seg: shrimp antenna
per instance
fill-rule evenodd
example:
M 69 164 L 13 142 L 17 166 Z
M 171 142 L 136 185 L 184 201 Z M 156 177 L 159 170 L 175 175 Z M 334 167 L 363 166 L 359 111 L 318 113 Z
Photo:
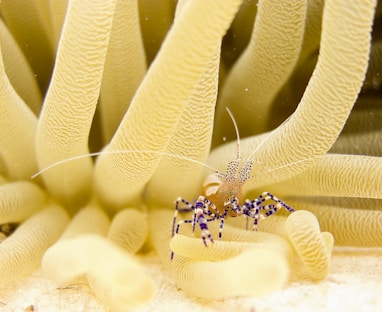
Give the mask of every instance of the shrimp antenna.
M 314 157 L 313 157 L 305 159 L 301 159 L 284 165 L 270 169 L 268 169 L 268 172 L 271 172 L 279 170 L 291 166 L 302 163 L 321 158 L 324 156 L 316 156 Z
M 103 151 L 85 154 L 78 155 L 61 160 L 51 164 L 31 176 L 31 180 L 39 176 L 47 171 L 60 165 L 68 162 L 89 157 L 98 156 L 108 154 L 106 155 L 119 154 L 128 154 L 132 153 L 143 154 L 145 153 L 161 155 L 162 156 L 166 156 L 191 162 L 216 172 L 217 169 L 202 162 L 185 156 L 177 155 L 161 151 L 145 150 L 113 150 L 109 151 Z
M 276 128 L 268 133 L 266 136 L 260 143 L 256 148 L 250 155 L 247 159 L 248 160 L 252 159 L 253 157 L 257 152 L 264 144 L 267 140 L 268 141 L 272 134 L 280 127 L 286 124 L 290 119 L 292 115 L 291 114 L 288 118 L 283 121 L 281 125 L 280 125 Z M 287 166 L 286 164 L 285 166 Z
M 240 139 L 239 130 L 235 119 L 231 111 L 227 106 L 226 109 L 226 110 L 230 117 L 233 123 L 235 129 L 237 140 L 237 160 L 240 160 L 241 156 L 240 145 Z

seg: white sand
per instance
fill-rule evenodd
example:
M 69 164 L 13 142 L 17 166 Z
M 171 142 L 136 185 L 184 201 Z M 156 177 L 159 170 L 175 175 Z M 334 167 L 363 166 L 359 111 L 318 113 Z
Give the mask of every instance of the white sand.
M 158 292 L 154 300 L 136 311 L 232 311 L 237 312 L 282 311 L 382 311 L 382 249 L 363 249 L 341 248 L 335 247 L 330 274 L 325 281 L 318 283 L 313 283 L 307 280 L 302 280 L 298 273 L 293 275 L 289 284 L 282 290 L 262 298 L 228 298 L 224 300 L 207 302 L 187 297 L 181 290 L 177 290 L 173 281 L 163 270 L 158 258 L 152 253 L 142 257 L 142 261 L 146 264 L 148 272 L 152 274 L 158 286 Z M 41 277 L 41 271 L 37 270 L 31 276 L 12 283 L 0 285 L 0 311 L 12 312 L 27 311 L 33 311 L 31 305 L 37 312 L 64 311 L 77 312 L 92 311 L 99 312 L 108 311 L 94 298 L 86 284 L 81 281 L 63 289 L 58 289 L 58 285 Z

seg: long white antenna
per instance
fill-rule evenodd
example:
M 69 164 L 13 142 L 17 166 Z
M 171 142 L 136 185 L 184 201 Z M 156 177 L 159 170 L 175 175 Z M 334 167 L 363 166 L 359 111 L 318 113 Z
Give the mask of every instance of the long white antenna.
M 231 111 L 227 106 L 226 108 L 227 112 L 229 115 L 233 123 L 235 129 L 237 140 L 237 160 L 239 160 L 241 159 L 240 142 L 240 137 L 238 127 L 235 119 Z
M 275 171 L 292 166 L 297 164 L 306 162 L 317 159 L 324 157 L 322 156 L 315 156 L 310 158 L 298 160 L 294 162 L 289 163 L 281 166 L 270 169 L 268 169 L 268 172 L 272 172 Z
M 256 148 L 253 152 L 247 159 L 248 160 L 252 159 L 253 157 L 265 142 L 268 141 L 272 134 L 279 128 L 287 123 L 290 119 L 292 115 L 290 115 L 287 119 L 283 121 L 283 123 L 276 128 L 269 132 L 267 136 L 261 142 Z
M 163 156 L 166 156 L 178 159 L 189 161 L 202 166 L 213 171 L 218 171 L 217 169 L 204 163 L 194 159 L 185 156 L 177 155 L 161 151 L 145 150 L 114 150 L 110 151 L 103 151 L 86 154 L 78 155 L 61 160 L 51 164 L 31 176 L 31 179 L 33 179 L 47 171 L 60 165 L 68 162 L 89 157 L 99 156 L 106 154 L 127 154 L 131 153 L 144 154 L 144 153 L 155 154 Z

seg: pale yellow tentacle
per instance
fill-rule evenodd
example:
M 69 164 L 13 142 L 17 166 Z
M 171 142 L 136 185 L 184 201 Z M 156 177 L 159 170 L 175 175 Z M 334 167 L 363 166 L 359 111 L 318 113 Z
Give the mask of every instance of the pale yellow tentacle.
M 288 255 L 288 247 L 284 249 L 274 245 L 261 245 L 257 248 L 252 245 L 244 243 L 237 245 L 232 242 L 222 242 L 216 246 L 212 252 L 201 252 L 202 256 L 213 257 L 216 261 L 209 261 L 185 257 L 175 254 L 174 260 L 170 262 L 170 251 L 168 243 L 171 236 L 171 223 L 173 212 L 166 210 L 156 210 L 149 213 L 150 230 L 150 239 L 162 260 L 174 277 L 177 283 L 188 295 L 211 299 L 224 298 L 228 296 L 238 296 L 243 295 L 260 296 L 281 288 L 286 282 L 289 274 Z M 183 243 L 189 243 L 197 249 L 205 248 L 199 239 L 199 248 L 195 240 L 180 235 L 171 242 L 178 248 L 182 248 Z M 229 246 L 228 254 L 224 246 Z M 252 265 L 255 261 L 260 265 Z M 252 268 L 247 270 L 237 268 Z
M 323 280 L 328 274 L 331 255 L 327 252 L 332 250 L 333 240 L 328 232 L 321 236 L 319 224 L 316 217 L 308 211 L 301 210 L 293 213 L 289 216 L 285 224 L 287 234 L 291 243 L 300 257 L 304 265 L 307 272 L 312 279 L 317 280 Z
M 217 261 L 199 261 L 184 257 L 179 256 L 175 256 L 173 263 L 177 285 L 185 291 L 188 295 L 208 299 L 221 299 L 230 296 L 262 296 L 274 291 L 280 290 L 286 284 L 289 274 L 288 261 L 277 252 L 270 250 L 263 250 L 249 249 L 227 260 Z M 237 268 L 251 268 L 247 270 Z M 255 262 L 260 265 L 254 265 Z
M 0 275 L 3 282 L 14 279 L 23 275 L 31 273 L 39 264 L 46 249 L 54 243 L 59 237 L 68 223 L 69 217 L 63 209 L 58 207 L 52 206 L 36 214 L 20 225 L 18 229 L 8 238 L 0 244 Z
M 97 234 L 105 237 L 109 229 L 110 223 L 109 218 L 104 211 L 97 206 L 93 204 L 87 206 L 82 209 L 75 215 L 71 221 L 63 234 L 60 239 L 67 239 L 75 237 L 86 234 Z
M 146 274 L 141 266 L 133 257 L 116 246 L 106 239 L 100 236 L 92 234 L 88 234 L 69 239 L 61 240 L 49 249 L 45 254 L 42 263 L 42 268 L 45 274 L 50 278 L 61 284 L 68 282 L 81 275 L 87 274 L 90 285 L 92 289 L 105 305 L 110 307 L 114 311 L 123 311 L 143 304 L 152 299 L 155 292 L 155 286 L 151 278 Z
M 343 206 L 314 203 L 304 202 L 306 201 L 290 200 L 291 204 L 300 209 L 308 210 L 316 215 L 319 220 L 320 224 L 322 230 L 331 232 L 333 235 L 335 240 L 335 244 L 345 246 L 370 247 L 382 247 L 382 229 L 381 225 L 382 221 L 382 212 L 380 209 L 366 210 L 368 209 L 347 208 Z
M 213 128 L 213 123 L 218 87 L 218 81 L 220 57 L 220 43 L 216 43 L 216 48 L 212 53 L 209 59 L 204 66 L 204 70 L 195 86 L 191 96 L 187 102 L 185 110 L 181 114 L 179 118 L 175 129 L 166 147 L 166 152 L 190 158 L 201 162 L 205 162 L 208 156 Z M 186 159 L 179 159 L 163 157 L 160 162 L 146 189 L 147 199 L 164 206 L 172 206 L 176 197 L 181 196 L 185 198 L 195 198 L 199 195 L 204 169 L 201 165 L 191 162 Z M 180 5 L 184 7 L 188 1 L 179 1 L 177 9 L 177 15 L 180 15 L 178 8 Z M 163 177 L 166 176 L 166 188 L 163 188 Z
M 220 241 L 215 239 L 214 243 L 210 245 L 206 248 L 203 244 L 200 237 L 196 238 L 179 234 L 173 237 L 170 242 L 170 247 L 174 254 L 200 261 L 219 261 L 229 259 L 243 252 L 251 249 L 262 250 L 272 250 L 276 251 L 290 259 L 292 255 L 292 249 L 288 242 L 284 239 L 276 235 L 262 232 L 242 231 L 235 229 L 230 231 L 228 226 L 224 228 L 224 240 Z M 229 238 L 229 233 L 239 232 L 235 236 L 240 238 L 237 240 L 233 240 Z
M 104 142 L 109 142 L 126 112 L 132 98 L 145 74 L 146 68 L 146 62 L 141 33 L 139 25 L 138 6 L 138 1 L 124 1 L 119 0 L 116 7 L 106 58 L 102 80 L 100 96 L 100 109 L 102 125 L 102 131 Z
M 163 151 L 166 147 L 180 116 L 193 92 L 195 87 L 204 71 L 206 65 L 228 27 L 241 1 L 237 0 L 218 2 L 211 0 L 196 0 L 191 2 L 184 9 L 176 20 L 163 45 L 159 54 L 153 63 L 133 99 L 129 109 L 107 149 L 108 150 L 142 150 Z M 121 207 L 129 202 L 138 201 L 144 187 L 152 175 L 158 164 L 160 156 L 152 153 L 124 155 L 120 154 L 100 156 L 97 161 L 95 176 L 97 192 L 104 202 L 114 207 Z
M 0 24 L 0 34 L 1 50 L 4 63 L 5 71 L 10 82 L 16 91 L 23 100 L 31 109 L 38 116 L 42 102 L 42 97 L 34 74 L 25 56 L 12 35 L 1 19 Z
M 44 102 L 44 106 L 39 119 L 36 141 L 37 155 L 40 167 L 43 168 L 58 160 L 79 154 L 86 154 L 88 150 L 88 137 L 99 94 L 103 67 L 104 65 L 116 0 L 103 1 L 85 0 L 71 0 L 69 4 L 59 46 L 52 80 Z M 79 206 L 86 200 L 90 190 L 93 166 L 90 158 L 84 158 L 79 160 L 66 163 L 46 172 L 43 177 L 49 191 L 66 204 Z
M 301 196 L 305 195 L 312 196 L 346 196 L 355 197 L 382 198 L 382 157 L 350 155 L 328 154 L 316 161 L 312 167 L 298 175 L 281 183 L 272 185 L 272 191 L 280 195 L 284 194 L 290 196 Z
M 1 13 L 2 17 L 29 61 L 39 83 L 41 90 L 45 91 L 48 85 L 54 60 L 53 45 L 49 33 L 51 26 L 49 15 L 47 15 L 47 1 L 41 0 L 23 2 L 10 0 L 1 1 Z
M 148 232 L 148 222 L 146 214 L 135 209 L 130 208 L 126 208 L 118 212 L 114 217 L 107 235 L 108 238 L 116 244 L 123 248 L 127 251 L 131 253 L 136 253 L 143 245 L 147 238 Z
M 47 196 L 45 192 L 33 183 L 25 181 L 18 181 L 11 183 L 7 183 L 0 186 L 0 223 L 15 222 L 19 222 L 23 221 L 46 206 L 47 202 Z
M 5 172 L 1 172 L 11 180 L 28 178 L 36 171 L 37 167 L 34 142 L 37 123 L 37 118 L 27 105 L 23 101 L 13 88 L 6 74 L 1 53 L 0 54 L 0 123 L 1 127 L 0 136 L 0 156 L 5 168 Z
M 285 1 L 271 0 L 259 1 L 251 42 L 232 68 L 226 79 L 219 98 L 217 114 L 215 140 L 221 143 L 221 137 L 230 137 L 227 125 L 229 119 L 225 112 L 226 105 L 230 108 L 237 119 L 241 133 L 247 135 L 264 131 L 267 127 L 268 116 L 272 102 L 277 93 L 288 78 L 297 62 L 303 40 L 305 17 L 307 5 L 307 0 L 291 0 Z

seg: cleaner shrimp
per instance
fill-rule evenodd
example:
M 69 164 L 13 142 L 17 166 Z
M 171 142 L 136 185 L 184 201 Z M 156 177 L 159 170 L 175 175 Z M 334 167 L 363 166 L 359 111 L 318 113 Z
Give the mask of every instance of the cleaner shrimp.
M 206 178 L 203 184 L 202 193 L 194 203 L 190 202 L 180 197 L 176 199 L 174 216 L 172 228 L 172 237 L 179 233 L 180 226 L 184 223 L 192 225 L 192 232 L 194 232 L 197 224 L 199 224 L 203 243 L 207 248 L 207 238 L 211 243 L 215 243 L 208 227 L 208 222 L 220 219 L 219 234 L 219 239 L 221 241 L 225 218 L 243 216 L 254 219 L 253 223 L 252 230 L 257 232 L 258 221 L 272 215 L 283 208 L 292 213 L 296 210 L 274 195 L 268 192 L 264 192 L 254 199 L 247 199 L 242 203 L 242 187 L 246 181 L 252 178 L 251 173 L 253 166 L 252 158 L 258 150 L 267 140 L 269 136 L 264 139 L 250 156 L 242 162 L 240 147 L 240 138 L 237 124 L 230 110 L 226 108 L 235 128 L 237 140 L 237 155 L 236 159 L 229 162 L 225 173 L 217 171 Z M 178 212 L 193 212 L 193 217 L 176 223 L 177 216 Z M 272 204 L 263 204 L 267 201 L 272 201 Z M 170 259 L 174 257 L 173 251 Z M 183 203 L 183 207 L 179 206 Z

